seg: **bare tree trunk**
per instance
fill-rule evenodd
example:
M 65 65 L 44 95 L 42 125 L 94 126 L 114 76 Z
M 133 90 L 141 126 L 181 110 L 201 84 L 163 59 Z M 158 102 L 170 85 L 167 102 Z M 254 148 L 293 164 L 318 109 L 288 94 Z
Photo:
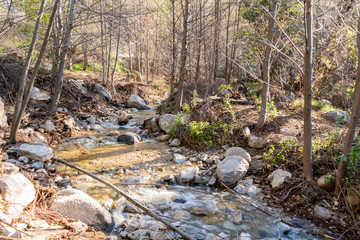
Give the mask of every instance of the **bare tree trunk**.
M 103 12 L 103 2 L 104 1 L 100 0 L 100 24 L 101 32 L 100 30 L 101 38 L 101 52 L 102 70 L 102 82 L 104 86 L 106 85 L 105 74 L 105 67 L 106 69 L 105 60 L 105 52 L 104 47 L 105 49 L 104 33 L 104 29 Z
M 360 83 L 359 85 L 360 79 L 360 52 L 359 54 L 360 46 L 360 32 L 359 34 L 360 26 L 360 18 L 359 16 L 358 25 L 357 41 L 358 55 L 358 63 L 356 79 L 355 92 L 353 107 L 351 117 L 346 136 L 343 151 L 343 155 L 347 158 L 352 144 L 353 143 L 357 125 L 359 121 L 360 111 Z M 336 172 L 336 178 L 335 195 L 339 196 L 341 192 L 341 188 L 342 182 L 346 174 L 347 166 L 347 162 L 341 161 Z
M 311 181 L 313 176 L 312 161 L 311 151 L 312 145 L 312 122 L 311 118 L 312 104 L 312 87 L 311 89 L 312 81 L 312 46 L 313 42 L 312 27 L 312 0 L 306 0 L 305 3 L 305 42 L 306 40 L 304 59 L 305 66 L 304 73 L 305 71 L 304 78 L 305 90 L 304 95 L 304 138 L 303 161 L 303 165 L 304 174 L 307 180 Z
M 202 0 L 199 0 L 199 17 L 196 19 L 200 19 L 198 21 L 198 28 L 197 26 L 198 32 L 197 36 L 198 38 L 198 44 L 196 64 L 195 83 L 195 90 L 197 90 L 197 84 L 199 79 L 200 73 L 200 67 L 201 55 L 202 37 L 203 33 L 202 18 L 202 11 L 203 13 L 202 4 Z
M 61 46 L 61 39 L 63 28 L 62 15 L 62 11 L 61 0 L 58 6 L 58 10 L 56 14 L 56 21 L 54 22 L 54 26 L 53 30 L 54 34 L 54 54 L 52 70 L 52 77 L 55 79 L 58 68 L 58 63 L 60 62 Z
M 231 6 L 231 1 L 228 1 L 228 12 L 226 28 L 226 35 L 225 52 L 225 65 L 224 74 L 227 85 L 228 84 L 230 83 L 230 79 L 228 79 L 228 74 L 229 56 L 229 40 L 230 24 Z
M 112 33 L 113 29 L 112 27 L 112 23 L 110 23 L 109 30 L 109 45 L 108 58 L 107 62 L 106 77 L 106 83 L 108 83 L 109 82 L 110 74 L 111 56 L 112 46 Z
M 175 0 L 171 0 L 172 6 L 172 46 L 172 67 L 171 74 L 170 89 L 169 100 L 172 96 L 174 91 L 174 86 L 176 70 L 176 38 L 175 40 L 176 35 L 176 31 L 175 12 Z
M 69 16 L 68 25 L 66 32 L 62 49 L 60 62 L 58 71 L 55 79 L 54 88 L 54 92 L 52 97 L 52 101 L 50 107 L 49 113 L 54 113 L 56 110 L 59 102 L 62 89 L 64 73 L 66 60 L 66 56 L 69 48 L 69 44 L 71 39 L 71 33 L 73 26 L 73 22 L 75 17 L 78 0 L 72 0 L 71 5 Z
M 120 28 L 117 30 L 119 31 L 117 37 L 116 48 L 116 52 L 114 65 L 111 78 L 111 89 L 114 89 L 114 73 L 115 75 L 118 60 L 120 40 Z
M 233 68 L 233 62 L 237 61 L 236 60 L 237 44 L 239 28 L 240 23 L 241 3 L 239 3 L 235 2 L 238 4 L 238 7 L 236 19 L 236 27 L 233 32 L 233 40 L 230 56 L 231 59 L 228 72 L 228 76 L 226 78 L 230 80 L 232 76 Z
M 130 39 L 130 35 L 128 32 L 127 36 L 128 34 L 128 42 L 127 40 L 128 48 L 129 60 L 130 68 L 130 72 L 134 71 L 133 70 L 133 64 L 131 50 Z
M 185 70 L 186 66 L 187 50 L 187 35 L 188 21 L 189 9 L 188 11 L 189 5 L 189 0 L 185 0 L 185 7 L 183 15 L 183 29 L 182 38 L 181 55 L 180 64 L 181 62 L 179 77 L 178 90 L 176 98 L 175 111 L 179 112 L 181 108 L 183 97 L 183 89 Z
M 15 109 L 12 124 L 13 128 L 12 126 L 10 137 L 10 143 L 15 143 L 16 141 L 16 133 L 17 129 L 16 124 L 18 118 L 22 118 L 23 117 L 19 115 L 20 113 L 20 109 L 22 104 L 25 88 L 26 80 L 30 64 L 31 59 L 36 43 L 41 21 L 43 14 L 46 1 L 47 0 L 42 0 L 37 16 L 37 18 L 33 33 L 32 41 L 31 42 L 21 75 L 19 81 L 20 81 L 19 88 L 17 95 L 17 99 L 15 105 Z
M 215 82 L 217 75 L 218 68 L 219 52 L 219 32 L 221 20 L 220 19 L 220 0 L 215 0 L 215 21 L 214 40 L 214 56 L 213 75 L 213 82 Z
M 42 45 L 40 51 L 39 55 L 36 62 L 34 69 L 31 75 L 29 83 L 27 85 L 27 89 L 22 103 L 20 109 L 18 116 L 16 119 L 14 119 L 11 131 L 14 135 L 14 139 L 16 138 L 16 134 L 19 127 L 24 113 L 29 101 L 33 86 L 35 82 L 36 76 L 40 68 L 41 63 L 44 55 L 45 55 L 46 48 L 50 34 L 53 23 L 54 18 L 57 11 L 60 0 L 56 0 L 54 6 L 53 5 L 53 10 L 49 20 L 47 28 Z M 12 135 L 11 138 L 13 137 Z
M 269 17 L 268 36 L 268 45 L 266 46 L 265 55 L 263 66 L 263 80 L 262 95 L 261 111 L 260 116 L 256 125 L 256 129 L 261 129 L 264 125 L 266 118 L 269 89 L 270 78 L 271 56 L 271 51 L 272 49 L 270 45 L 272 45 L 273 41 L 274 31 L 274 21 L 277 5 L 277 0 L 272 0 L 271 7 L 270 5 L 270 10 L 271 16 Z

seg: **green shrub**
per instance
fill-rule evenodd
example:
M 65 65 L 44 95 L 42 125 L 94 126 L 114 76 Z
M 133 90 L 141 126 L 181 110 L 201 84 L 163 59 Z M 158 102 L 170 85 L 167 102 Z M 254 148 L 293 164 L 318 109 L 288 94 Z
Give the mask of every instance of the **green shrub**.
M 221 84 L 217 89 L 218 93 L 219 92 L 224 89 L 230 90 L 231 92 L 232 88 L 232 85 L 230 84 L 226 85 L 228 84 Z

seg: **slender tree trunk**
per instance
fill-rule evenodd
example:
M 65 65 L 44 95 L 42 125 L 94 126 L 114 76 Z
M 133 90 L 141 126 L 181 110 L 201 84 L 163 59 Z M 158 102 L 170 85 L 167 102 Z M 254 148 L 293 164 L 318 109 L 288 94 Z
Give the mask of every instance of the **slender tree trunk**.
M 171 74 L 170 89 L 169 100 L 172 96 L 174 91 L 174 86 L 176 70 L 176 31 L 175 12 L 175 0 L 171 0 L 172 6 L 171 5 L 172 15 L 172 67 Z
M 183 89 L 185 70 L 186 66 L 187 50 L 187 35 L 188 21 L 189 9 L 188 11 L 189 5 L 189 0 L 185 0 L 185 7 L 183 15 L 183 27 L 181 53 L 181 64 L 179 76 L 178 90 L 176 98 L 175 111 L 179 112 L 181 108 L 183 97 Z
M 238 3 L 238 7 L 236 19 L 236 27 L 233 32 L 233 41 L 230 56 L 231 59 L 229 67 L 227 79 L 231 80 L 233 69 L 233 62 L 237 61 L 236 60 L 236 56 L 237 48 L 238 44 L 237 43 L 238 38 L 237 35 L 239 31 L 241 7 L 241 5 L 242 4 Z
M 218 66 L 219 54 L 219 44 L 220 22 L 221 24 L 220 15 L 220 0 L 215 0 L 215 21 L 214 40 L 214 55 L 213 74 L 213 81 L 214 83 L 217 77 Z
M 256 129 L 261 129 L 264 125 L 266 119 L 267 107 L 268 98 L 269 92 L 270 74 L 271 60 L 271 51 L 272 49 L 270 45 L 273 43 L 274 29 L 274 21 L 277 5 L 277 0 L 272 0 L 272 2 L 270 8 L 270 12 L 272 16 L 269 17 L 268 36 L 268 41 L 269 45 L 266 46 L 265 55 L 263 66 L 263 80 L 262 95 L 261 111 L 260 116 L 256 125 Z
M 54 113 L 56 110 L 59 102 L 62 89 L 64 73 L 66 60 L 66 56 L 69 48 L 69 44 L 71 39 L 71 33 L 73 26 L 73 22 L 75 17 L 78 0 L 72 0 L 71 5 L 69 16 L 68 25 L 66 32 L 62 49 L 60 62 L 54 85 L 54 92 L 52 98 L 52 100 L 49 113 Z
M 305 3 L 305 42 L 306 40 L 304 59 L 305 66 L 304 73 L 305 71 L 304 78 L 305 90 L 304 95 L 304 138 L 303 161 L 303 165 L 304 174 L 307 180 L 311 181 L 313 176 L 312 161 L 311 151 L 312 145 L 312 122 L 311 118 L 312 104 L 312 87 L 311 89 L 312 81 L 312 47 L 313 43 L 312 26 L 312 0 L 306 0 Z
M 120 44 L 120 31 L 121 31 L 119 27 L 118 31 L 119 31 L 117 36 L 116 49 L 116 53 L 114 65 L 111 78 L 111 89 L 114 89 L 114 73 L 115 75 L 117 65 L 119 52 Z
M 198 25 L 199 23 L 198 30 L 198 35 L 197 33 L 198 40 L 198 44 L 196 64 L 195 83 L 195 90 L 197 90 L 197 84 L 199 80 L 200 72 L 201 51 L 202 41 L 203 30 L 202 21 L 202 11 L 203 13 L 202 4 L 202 0 L 199 0 L 199 10 Z
M 101 52 L 102 70 L 102 81 L 104 86 L 106 85 L 105 74 L 105 70 L 106 66 L 105 61 L 105 52 L 104 47 L 105 49 L 104 33 L 104 29 L 103 12 L 103 2 L 104 1 L 100 0 L 100 25 L 101 43 Z
M 130 72 L 134 71 L 133 70 L 133 66 L 132 55 L 131 50 L 130 39 L 130 35 L 129 33 L 127 34 L 128 38 L 127 40 L 128 48 L 129 60 L 130 68 Z
M 61 46 L 61 38 L 63 29 L 62 14 L 62 9 L 61 2 L 60 0 L 58 7 L 58 9 L 56 15 L 56 21 L 54 22 L 54 26 L 53 30 L 54 34 L 54 54 L 52 70 L 52 77 L 55 79 L 58 68 L 58 63 L 60 62 Z
M 17 119 L 23 117 L 19 115 L 20 113 L 20 109 L 22 104 L 25 88 L 26 80 L 30 64 L 31 59 L 35 46 L 40 26 L 41 21 L 43 14 L 46 1 L 47 0 L 42 0 L 37 16 L 37 18 L 33 33 L 32 41 L 31 42 L 21 75 L 19 81 L 20 81 L 19 88 L 17 95 L 17 99 L 16 101 L 13 119 L 12 124 L 13 128 L 12 126 L 10 137 L 10 143 L 15 143 L 16 141 L 16 133 L 17 129 L 16 125 Z
M 357 125 L 358 125 L 360 113 L 360 83 L 359 85 L 360 79 L 360 52 L 359 54 L 360 46 L 360 32 L 359 34 L 360 26 L 360 18 L 359 16 L 358 25 L 357 41 L 358 55 L 358 61 L 356 81 L 355 88 L 355 93 L 353 106 L 352 113 L 345 140 L 343 151 L 343 155 L 347 158 L 353 142 Z M 335 193 L 338 197 L 341 192 L 341 188 L 342 182 L 346 174 L 347 166 L 347 162 L 341 161 L 336 172 L 336 180 Z
M 83 46 L 84 55 L 83 60 L 83 71 L 86 71 L 88 66 L 88 43 L 86 39 L 85 42 Z
M 53 10 L 49 20 L 47 28 L 42 45 L 40 51 L 39 55 L 36 62 L 35 66 L 31 75 L 29 83 L 27 85 L 27 89 L 22 103 L 20 109 L 18 116 L 14 122 L 13 123 L 11 132 L 13 133 L 14 131 L 14 136 L 16 136 L 17 130 L 18 130 L 24 113 L 29 101 L 33 86 L 35 82 L 36 76 L 40 68 L 41 63 L 46 51 L 46 48 L 48 41 L 55 16 L 60 0 L 56 0 L 54 6 L 53 5 Z
M 111 60 L 112 44 L 112 33 L 113 29 L 112 27 L 112 23 L 110 23 L 109 30 L 109 45 L 108 56 L 107 65 L 106 78 L 106 82 L 108 83 L 110 79 L 109 80 L 110 76 L 110 70 Z
M 230 79 L 228 79 L 228 74 L 229 56 L 229 42 L 230 24 L 231 6 L 231 1 L 228 1 L 228 14 L 227 18 L 226 33 L 225 53 L 225 65 L 224 74 L 227 85 L 228 84 L 230 83 Z

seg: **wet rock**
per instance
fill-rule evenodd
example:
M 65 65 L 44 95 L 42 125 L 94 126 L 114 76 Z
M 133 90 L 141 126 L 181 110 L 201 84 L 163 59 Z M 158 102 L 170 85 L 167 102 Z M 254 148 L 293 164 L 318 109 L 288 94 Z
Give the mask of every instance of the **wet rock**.
M 179 164 L 181 164 L 185 162 L 186 161 L 186 157 L 182 155 L 176 153 L 174 154 L 173 155 L 173 161 Z
M 43 101 L 48 101 L 50 98 L 51 97 L 47 94 L 43 92 L 39 89 L 35 87 L 33 87 L 30 95 L 30 99 L 34 100 Z
M 20 155 L 25 156 L 32 159 L 42 161 L 50 160 L 53 156 L 53 150 L 45 145 L 45 144 L 42 145 L 34 143 L 30 143 L 32 144 L 22 144 L 12 149 Z
M 209 182 L 210 181 L 210 177 L 208 176 L 203 176 L 197 175 L 195 178 L 195 183 L 200 184 L 205 184 Z
M 209 186 L 214 186 L 216 183 L 216 179 L 215 175 L 217 174 L 214 174 L 210 179 L 208 183 Z
M 133 175 L 125 178 L 122 182 L 129 183 L 148 183 L 151 177 L 150 175 L 136 174 L 137 175 Z
M 85 120 L 90 124 L 95 124 L 96 122 L 96 118 L 93 116 L 89 117 Z
M 135 108 L 139 110 L 149 110 L 150 108 L 151 107 L 147 106 L 145 101 L 140 97 L 134 94 L 132 94 L 128 100 L 127 104 L 129 108 Z
M 174 216 L 173 217 L 177 220 L 189 220 L 191 218 L 191 214 L 189 212 L 182 210 L 177 210 L 174 212 Z
M 314 209 L 315 216 L 319 218 L 328 219 L 330 219 L 334 214 L 333 212 L 325 208 L 320 206 L 316 206 Z
M 118 120 L 118 124 L 121 125 L 126 125 L 129 121 L 130 120 L 126 117 L 119 117 Z
M 31 164 L 31 168 L 35 169 L 38 170 L 36 169 L 40 169 L 44 168 L 44 163 L 40 161 L 36 162 L 35 162 Z
M 113 227 L 112 218 L 111 214 L 103 207 L 100 204 L 85 193 L 75 189 L 69 188 L 59 192 L 57 197 L 51 205 L 50 209 L 60 214 L 65 217 L 71 218 L 78 219 L 91 226 L 97 226 L 101 228 L 105 227 L 109 229 Z
M 330 192 L 334 190 L 335 186 L 335 178 L 331 175 L 322 175 L 317 181 L 317 185 L 321 188 L 325 190 Z
M 281 187 L 281 186 L 285 181 L 286 180 L 290 179 L 292 176 L 290 172 L 285 171 L 281 169 L 277 169 L 268 176 L 268 180 L 271 181 L 271 185 L 273 189 L 277 189 L 277 188 Z
M 248 163 L 243 157 L 239 156 L 229 156 L 224 159 L 218 166 L 216 170 L 216 174 L 218 179 L 226 185 L 228 186 L 232 186 L 236 184 L 240 179 L 244 177 L 247 172 L 249 165 Z
M 118 136 L 120 134 L 119 131 L 112 131 L 108 133 L 107 132 L 107 136 Z
M 171 128 L 175 127 L 175 124 L 177 116 L 172 114 L 165 114 L 161 116 L 160 115 L 159 121 L 159 125 L 161 129 L 167 133 L 169 133 L 171 129 Z
M 197 167 L 191 167 L 193 168 L 189 168 L 181 171 L 180 177 L 181 181 L 185 183 L 185 182 L 189 182 L 192 181 L 199 172 L 199 168 Z
M 266 142 L 260 138 L 252 135 L 252 136 L 249 137 L 249 139 L 248 146 L 252 148 L 260 149 L 265 148 L 266 144 Z
M 6 112 L 5 112 L 3 99 L 0 96 L 0 128 L 4 128 L 3 129 L 7 127 L 8 126 L 7 121 Z
M 13 163 L 5 162 L 0 162 L 0 169 L 2 169 L 4 173 L 9 174 L 15 174 L 19 172 L 19 168 L 15 165 Z
M 84 83 L 83 80 L 78 80 L 70 79 L 69 82 L 73 84 L 81 93 L 81 94 L 86 95 L 90 94 L 89 93 L 87 89 L 87 88 L 84 87 L 83 84 Z
M 250 234 L 248 233 L 241 233 L 240 236 L 239 240 L 252 240 L 252 238 Z
M 6 161 L 6 162 L 20 166 L 23 165 L 22 163 L 14 159 L 9 159 L 7 160 Z
M 47 120 L 45 123 L 40 125 L 40 127 L 44 129 L 46 131 L 50 131 L 48 132 L 53 131 L 57 130 L 56 129 L 55 126 L 51 121 Z
M 343 117 L 344 118 L 344 122 L 347 123 L 350 121 L 350 115 L 347 113 L 343 111 L 337 110 L 333 110 L 325 113 L 325 117 L 326 117 L 333 121 L 333 122 L 337 122 L 339 119 Z
M 182 144 L 181 143 L 179 139 L 174 139 L 170 142 L 169 146 L 172 147 L 178 147 Z
M 63 121 L 63 122 L 65 126 L 69 129 L 73 129 L 75 126 L 75 122 L 74 118 L 70 117 L 66 119 Z
M 107 100 L 110 101 L 112 100 L 112 96 L 111 95 L 104 87 L 99 84 L 95 84 L 95 88 L 99 93 L 102 96 Z
M 252 184 L 247 184 L 243 182 L 240 183 L 233 189 L 239 193 L 239 194 L 244 195 L 251 197 L 254 197 L 258 195 L 261 191 L 261 189 L 257 187 L 251 183 Z
M 243 157 L 249 164 L 251 161 L 251 157 L 249 153 L 247 151 L 240 147 L 232 147 L 227 150 L 226 149 L 225 156 L 225 157 L 234 156 L 239 156 Z
M 184 151 L 180 148 L 172 148 L 172 151 L 175 153 L 183 153 Z
M 89 124 L 88 127 L 89 130 L 93 130 L 98 131 L 100 132 L 105 130 L 101 125 L 97 124 Z
M 14 216 L 18 216 L 28 204 L 30 204 L 35 198 L 35 189 L 33 185 L 24 175 L 20 174 L 13 174 L 0 179 L 0 191 L 2 195 L 3 200 L 9 203 L 9 207 L 8 211 L 9 215 Z
M 170 136 L 165 134 L 166 135 L 163 135 L 156 137 L 156 140 L 160 142 L 166 142 L 170 140 Z
M 137 143 L 139 143 L 141 141 L 141 137 L 138 134 L 130 132 L 128 132 L 124 134 L 119 136 L 117 139 L 118 142 L 121 143 L 131 145 Z
M 233 223 L 237 224 L 237 225 L 242 223 L 243 219 L 243 215 L 241 211 L 238 210 L 236 211 L 235 212 L 231 214 L 230 221 L 231 219 Z

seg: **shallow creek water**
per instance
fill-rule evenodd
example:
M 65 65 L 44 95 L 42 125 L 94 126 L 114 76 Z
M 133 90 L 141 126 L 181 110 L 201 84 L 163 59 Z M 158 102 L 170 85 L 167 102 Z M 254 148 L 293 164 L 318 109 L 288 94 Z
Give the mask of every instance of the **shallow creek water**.
M 174 186 L 167 188 L 157 188 L 153 186 L 127 186 L 119 184 L 123 179 L 132 176 L 144 176 L 152 183 L 171 174 L 178 174 L 182 170 L 190 167 L 183 164 L 177 164 L 171 161 L 172 156 L 169 151 L 170 147 L 166 144 L 157 142 L 151 139 L 146 140 L 134 145 L 116 144 L 116 137 L 107 137 L 108 133 L 115 130 L 124 133 L 142 122 L 145 117 L 155 112 L 152 111 L 141 111 L 132 115 L 134 119 L 123 130 L 118 130 L 118 127 L 110 122 L 104 124 L 108 127 L 104 132 L 90 132 L 86 134 L 94 134 L 89 138 L 80 138 L 60 147 L 56 151 L 57 156 L 70 162 L 116 185 L 125 191 L 132 197 L 157 212 L 169 221 L 197 239 L 221 239 L 321 239 L 320 237 L 308 234 L 307 231 L 317 229 L 311 223 L 287 215 L 276 209 L 268 207 L 260 201 L 223 192 L 203 186 L 196 187 Z M 58 165 L 59 171 L 67 174 L 71 177 L 73 186 L 87 193 L 104 205 L 111 205 L 113 209 L 113 214 L 120 218 L 131 219 L 135 215 L 124 212 L 120 204 L 124 202 L 120 196 L 110 189 L 89 177 L 62 165 Z M 149 217 L 142 215 L 137 217 L 137 221 L 143 222 L 150 221 Z M 162 237 L 152 237 L 152 239 L 170 239 L 177 236 L 169 234 Z M 148 231 L 159 231 L 159 227 L 147 227 Z M 244 233 L 250 234 L 251 238 L 245 238 Z M 269 213 L 269 215 L 257 209 L 257 207 Z M 154 220 L 153 225 L 158 223 Z

